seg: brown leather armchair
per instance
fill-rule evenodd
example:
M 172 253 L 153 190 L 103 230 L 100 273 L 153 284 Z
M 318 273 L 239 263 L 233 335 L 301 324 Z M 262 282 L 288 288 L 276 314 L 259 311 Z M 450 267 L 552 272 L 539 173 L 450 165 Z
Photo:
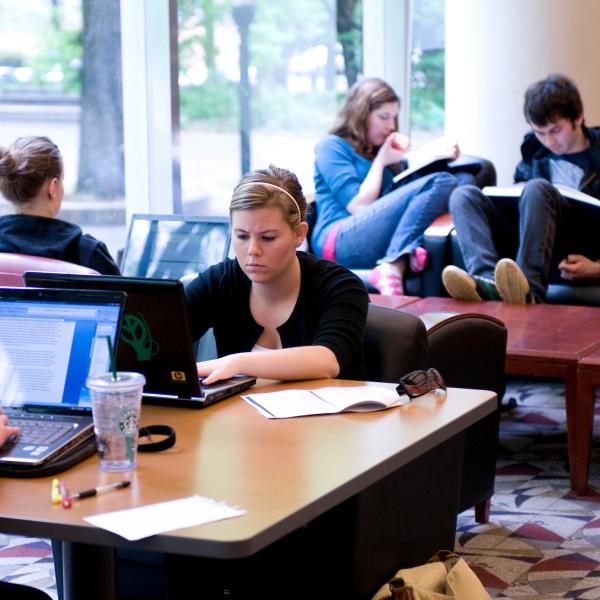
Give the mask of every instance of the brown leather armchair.
M 375 381 L 397 382 L 401 376 L 413 370 L 434 367 L 440 371 L 448 386 L 455 387 L 492 390 L 497 394 L 499 406 L 505 388 L 504 368 L 506 353 L 507 330 L 502 322 L 490 316 L 475 314 L 462 314 L 454 315 L 432 326 L 426 331 L 424 323 L 413 315 L 370 303 L 364 341 L 366 378 Z M 494 485 L 499 424 L 499 410 L 468 428 L 465 432 L 459 512 L 475 506 L 475 517 L 478 522 L 487 522 L 489 518 L 490 501 L 494 491 Z
M 485 315 L 465 313 L 454 315 L 430 327 L 428 331 L 428 365 L 438 369 L 448 386 L 475 389 L 493 390 L 497 395 L 499 407 L 505 390 L 505 370 L 507 330 L 504 324 L 496 318 Z M 489 519 L 490 500 L 494 492 L 497 446 L 499 430 L 499 410 L 466 429 L 465 435 L 459 513 L 474 506 L 476 522 L 486 523 Z
M 397 382 L 401 376 L 413 370 L 424 368 L 427 363 L 427 336 L 424 324 L 421 320 L 413 315 L 375 304 L 369 304 L 364 339 L 365 371 L 367 380 L 387 382 Z

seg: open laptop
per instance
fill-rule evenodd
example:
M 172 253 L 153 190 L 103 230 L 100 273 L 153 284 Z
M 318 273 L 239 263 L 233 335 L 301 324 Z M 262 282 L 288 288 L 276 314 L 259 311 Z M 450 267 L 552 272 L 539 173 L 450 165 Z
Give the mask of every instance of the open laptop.
M 221 261 L 228 256 L 230 248 L 230 226 L 228 217 L 214 216 L 134 214 L 131 219 L 125 247 L 120 262 L 120 270 L 123 276 L 131 276 L 170 279 L 179 279 L 189 274 L 202 272 L 208 267 Z
M 197 372 L 196 361 L 182 282 L 175 280 L 101 275 L 94 276 L 54 273 L 26 272 L 23 276 L 27 286 L 62 288 L 118 290 L 126 292 L 127 298 L 123 323 L 117 346 L 116 361 L 119 370 L 140 372 L 145 375 L 144 402 L 176 406 L 203 407 L 241 392 L 255 383 L 257 378 L 246 376 L 238 376 L 205 386 L 201 385 Z
M 118 332 L 126 295 L 121 292 L 65 290 L 45 290 L 25 288 L 0 288 L 0 401 L 11 425 L 19 425 L 22 429 L 21 435 L 10 440 L 0 448 L 0 465 L 39 466 L 59 457 L 77 445 L 86 442 L 93 434 L 91 402 L 86 380 L 87 376 L 110 371 L 110 357 L 106 335 L 114 340 Z

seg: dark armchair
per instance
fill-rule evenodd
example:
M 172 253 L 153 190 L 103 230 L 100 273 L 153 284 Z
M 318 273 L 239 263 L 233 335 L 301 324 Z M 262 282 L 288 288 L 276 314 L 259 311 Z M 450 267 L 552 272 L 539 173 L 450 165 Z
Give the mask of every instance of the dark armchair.
M 439 370 L 449 387 L 493 390 L 497 395 L 499 404 L 505 390 L 504 367 L 506 354 L 507 330 L 502 322 L 492 317 L 475 314 L 459 314 L 437 323 L 426 330 L 423 321 L 407 313 L 370 303 L 364 342 L 366 375 L 368 380 L 395 382 L 403 375 L 413 370 L 433 366 Z M 494 486 L 499 420 L 499 412 L 497 411 L 465 430 L 461 489 L 459 501 L 459 512 L 475 506 L 475 517 L 478 522 L 488 522 L 490 501 L 494 491 Z
M 505 390 L 505 369 L 507 330 L 502 322 L 490 316 L 477 314 L 458 314 L 436 324 L 428 330 L 429 365 L 437 368 L 444 378 L 448 386 L 492 390 L 497 394 L 499 406 Z M 475 520 L 483 523 L 489 520 L 490 501 L 494 491 L 494 485 L 499 422 L 499 410 L 466 429 L 463 457 L 463 473 L 459 503 L 459 513 L 475 505 Z
M 401 376 L 413 370 L 425 368 L 427 361 L 427 336 L 424 324 L 421 320 L 413 315 L 372 303 L 368 306 L 368 313 L 364 339 L 365 369 L 367 379 L 372 381 L 397 382 Z

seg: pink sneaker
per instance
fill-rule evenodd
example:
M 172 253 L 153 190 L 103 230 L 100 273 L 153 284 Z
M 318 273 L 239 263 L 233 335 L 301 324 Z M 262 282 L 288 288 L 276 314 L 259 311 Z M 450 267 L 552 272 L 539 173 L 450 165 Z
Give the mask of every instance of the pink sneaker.
M 409 264 L 410 268 L 413 273 L 420 273 L 427 267 L 429 254 L 425 248 L 421 247 L 416 247 L 412 252 L 410 257 Z
M 370 273 L 368 279 L 371 284 L 383 295 L 398 296 L 402 296 L 403 294 L 402 280 L 400 276 L 396 274 L 383 273 L 379 267 L 375 267 Z

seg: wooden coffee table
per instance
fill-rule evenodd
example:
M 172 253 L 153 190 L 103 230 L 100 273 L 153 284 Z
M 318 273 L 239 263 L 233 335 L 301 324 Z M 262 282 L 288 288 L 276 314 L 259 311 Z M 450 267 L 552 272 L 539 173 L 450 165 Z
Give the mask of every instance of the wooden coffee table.
M 587 494 L 593 419 L 593 385 L 600 384 L 600 308 L 592 307 L 542 304 L 538 305 L 513 305 L 500 302 L 464 302 L 446 298 L 430 297 L 399 306 L 400 310 L 419 316 L 428 313 L 473 313 L 490 315 L 499 319 L 506 324 L 508 332 L 506 372 L 511 374 L 557 378 L 565 380 L 567 431 L 571 486 L 579 495 Z
M 577 434 L 575 441 L 576 455 L 588 457 L 588 461 L 585 467 L 586 471 L 581 474 L 587 484 L 589 464 L 589 458 L 591 451 L 595 402 L 595 386 L 600 384 L 600 348 L 582 358 L 578 363 L 577 382 L 577 403 L 578 403 L 576 428 Z
M 377 294 L 369 294 L 372 303 L 395 309 L 399 309 L 407 305 L 421 300 L 420 296 L 393 296 Z

